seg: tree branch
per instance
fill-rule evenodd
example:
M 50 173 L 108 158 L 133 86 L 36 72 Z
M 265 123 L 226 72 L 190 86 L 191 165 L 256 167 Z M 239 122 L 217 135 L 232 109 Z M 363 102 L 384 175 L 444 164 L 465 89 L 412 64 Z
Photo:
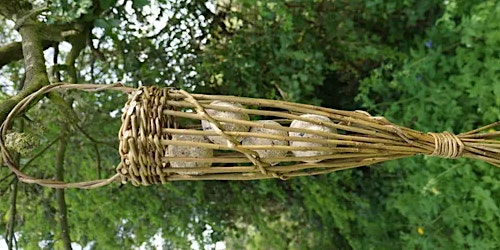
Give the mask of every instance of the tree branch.
M 61 41 L 63 38 L 72 39 L 73 34 L 64 35 L 63 31 L 75 29 L 78 24 L 48 25 L 39 22 L 36 15 L 37 11 L 31 9 L 31 4 L 27 1 L 10 0 L 12 1 L 0 1 L 0 14 L 15 20 L 17 28 L 19 26 L 19 32 L 22 38 L 21 46 L 22 54 L 24 58 L 26 75 L 25 88 L 16 95 L 0 103 L 0 123 L 2 123 L 12 108 L 25 97 L 44 86 L 49 84 L 49 80 L 46 71 L 45 60 L 43 53 L 45 46 L 48 41 Z M 6 53 L 13 51 L 20 52 L 17 44 L 12 44 L 6 48 Z M 43 33 L 39 32 L 43 29 Z M 3 58 L 1 53 L 0 58 Z M 2 60 L 7 61 L 7 59 Z
M 40 35 L 42 42 L 43 51 L 49 48 L 58 42 L 65 41 L 73 42 L 70 41 L 74 40 L 73 36 L 79 36 L 81 32 L 74 27 L 78 26 L 77 23 L 67 24 L 61 24 L 63 25 L 56 24 L 48 25 L 41 23 L 37 24 L 44 27 L 43 28 L 44 33 Z M 23 58 L 22 42 L 13 42 L 0 47 L 0 67 L 1 67 L 11 62 L 19 60 Z
M 80 32 L 76 35 L 70 38 L 69 41 L 71 43 L 72 47 L 66 58 L 65 64 L 68 66 L 69 83 L 76 83 L 77 81 L 77 77 L 75 65 L 76 60 L 82 50 L 86 47 L 87 43 L 87 35 L 89 35 L 90 31 L 88 28 L 86 28 Z
M 9 112 L 17 103 L 27 96 L 45 85 L 49 84 L 48 77 L 46 73 L 45 60 L 43 54 L 42 40 L 39 33 L 40 24 L 36 17 L 37 16 L 29 15 L 32 6 L 29 2 L 13 0 L 11 1 L 0 1 L 0 14 L 12 19 L 15 19 L 17 25 L 17 20 L 22 20 L 22 24 L 19 29 L 19 32 L 22 38 L 22 49 L 25 65 L 26 79 L 23 90 L 16 95 L 0 103 L 0 121 L 2 124 Z
M 97 173 L 98 179 L 100 179 L 102 178 L 101 173 L 101 158 L 98 145 L 94 143 L 93 146 L 94 146 L 94 150 L 96 154 L 96 163 Z
M 27 13 L 31 10 L 32 10 L 32 6 L 30 2 L 25 0 L 11 0 L 9 1 L 0 1 L 0 15 L 2 15 L 8 18 L 9 19 L 15 20 L 15 19 L 19 18 Z
M 59 222 L 61 230 L 61 236 L 63 243 L 64 249 L 71 249 L 71 241 L 69 231 L 68 219 L 67 214 L 67 207 L 65 199 L 65 189 L 57 189 L 56 194 L 59 213 Z M 64 181 L 64 160 L 66 152 L 68 140 L 66 135 L 69 127 L 65 124 L 62 129 L 61 138 L 58 143 L 58 147 L 57 147 L 55 164 L 56 168 L 56 180 L 60 181 Z
M 16 209 L 17 203 L 18 183 L 17 178 L 10 186 L 11 191 L 10 189 L 9 208 L 9 218 L 7 222 L 7 227 L 5 239 L 9 250 L 14 249 L 15 237 L 14 231 L 16 214 L 17 213 Z
M 37 87 L 36 89 L 38 89 L 45 85 L 49 83 L 47 74 L 46 73 L 45 59 L 43 53 L 42 39 L 41 38 L 38 31 L 40 25 L 37 20 L 32 20 L 30 24 L 22 26 L 19 31 L 21 35 L 22 39 L 22 48 L 24 60 L 25 61 L 26 79 L 27 86 L 33 85 Z
M 13 42 L 8 44 L 1 47 L 0 48 L 0 67 L 12 62 L 15 61 L 19 60 L 23 58 L 22 49 L 22 43 L 20 42 Z M 48 40 L 43 40 L 42 43 L 43 50 L 50 48 L 53 42 Z

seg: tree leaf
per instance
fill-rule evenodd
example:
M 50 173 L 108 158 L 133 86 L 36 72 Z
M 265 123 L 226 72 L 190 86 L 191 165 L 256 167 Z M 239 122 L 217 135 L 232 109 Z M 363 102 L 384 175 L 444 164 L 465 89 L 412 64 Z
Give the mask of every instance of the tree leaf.
M 133 0 L 132 8 L 133 7 L 135 9 L 139 9 L 139 10 L 143 8 L 145 6 L 150 4 L 150 0 Z

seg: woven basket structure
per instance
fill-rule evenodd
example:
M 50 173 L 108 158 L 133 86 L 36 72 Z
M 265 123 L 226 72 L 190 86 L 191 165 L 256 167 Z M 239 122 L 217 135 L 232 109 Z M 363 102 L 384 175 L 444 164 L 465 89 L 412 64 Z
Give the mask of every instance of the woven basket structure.
M 12 117 L 21 112 L 37 95 L 56 90 L 77 89 L 86 91 L 117 90 L 129 93 L 129 98 L 123 110 L 122 125 L 119 134 L 119 150 L 121 161 L 116 169 L 116 175 L 108 179 L 77 183 L 62 183 L 34 178 L 23 174 L 11 159 L 1 140 L 2 153 L 12 171 L 23 181 L 58 188 L 78 187 L 91 188 L 102 186 L 115 181 L 130 182 L 134 185 L 146 185 L 181 180 L 249 180 L 275 178 L 286 179 L 291 177 L 323 174 L 421 154 L 447 158 L 465 157 L 482 160 L 500 167 L 500 132 L 494 130 L 500 123 L 498 122 L 467 132 L 456 135 L 450 132 L 434 133 L 424 133 L 393 124 L 382 117 L 374 117 L 363 111 L 347 111 L 330 109 L 316 106 L 273 100 L 217 95 L 192 94 L 185 91 L 168 88 L 144 87 L 137 89 L 127 88 L 120 85 L 71 84 L 55 84 L 46 87 L 28 97 L 15 107 L 2 126 L 2 139 Z

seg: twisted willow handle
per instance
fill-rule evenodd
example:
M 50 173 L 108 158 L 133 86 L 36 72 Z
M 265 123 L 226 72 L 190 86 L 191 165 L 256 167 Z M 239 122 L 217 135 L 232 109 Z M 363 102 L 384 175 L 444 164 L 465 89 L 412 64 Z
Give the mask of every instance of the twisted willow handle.
M 120 179 L 120 175 L 117 174 L 107 179 L 70 183 L 59 181 L 36 178 L 22 173 L 10 154 L 5 145 L 5 136 L 13 119 L 27 108 L 32 101 L 36 100 L 46 93 L 53 91 L 62 91 L 74 89 L 83 91 L 94 92 L 108 90 L 114 90 L 126 93 L 133 93 L 136 89 L 123 86 L 119 83 L 110 85 L 98 84 L 75 84 L 57 83 L 42 87 L 37 91 L 29 95 L 18 103 L 10 112 L 0 127 L 0 148 L 4 161 L 12 172 L 17 176 L 19 180 L 26 183 L 37 184 L 48 187 L 55 188 L 76 188 L 91 189 L 104 186 Z

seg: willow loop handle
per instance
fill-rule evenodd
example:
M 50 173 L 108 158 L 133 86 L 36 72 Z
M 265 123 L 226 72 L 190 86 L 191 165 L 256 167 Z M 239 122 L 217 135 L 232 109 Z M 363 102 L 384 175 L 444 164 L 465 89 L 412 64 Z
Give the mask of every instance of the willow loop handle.
M 10 112 L 0 127 L 0 149 L 5 162 L 9 168 L 18 178 L 22 182 L 44 186 L 52 188 L 74 188 L 91 189 L 104 186 L 121 179 L 119 173 L 107 179 L 71 183 L 59 181 L 36 178 L 22 173 L 10 154 L 5 145 L 5 137 L 12 121 L 15 117 L 23 112 L 29 105 L 32 102 L 48 92 L 57 91 L 64 91 L 73 89 L 90 92 L 95 92 L 99 91 L 112 90 L 120 91 L 126 93 L 133 93 L 137 89 L 126 87 L 118 83 L 109 85 L 101 84 L 76 84 L 58 83 L 45 86 L 37 91 L 29 95 L 19 102 Z

